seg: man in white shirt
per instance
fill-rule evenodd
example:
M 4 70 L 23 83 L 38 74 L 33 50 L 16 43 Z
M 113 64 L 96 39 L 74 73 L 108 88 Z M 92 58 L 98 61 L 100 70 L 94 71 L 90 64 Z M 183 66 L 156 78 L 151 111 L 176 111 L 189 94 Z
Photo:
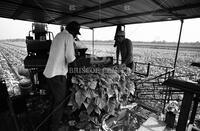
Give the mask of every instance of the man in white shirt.
M 65 98 L 65 96 L 70 94 L 69 88 L 67 84 L 67 81 L 66 76 L 68 72 L 68 64 L 73 62 L 76 58 L 75 59 L 74 43 L 74 39 L 78 33 L 80 36 L 80 26 L 77 22 L 73 21 L 66 26 L 66 30 L 64 30 L 56 35 L 51 45 L 50 50 L 49 56 L 45 69 L 43 73 L 47 80 L 46 80 L 53 97 L 53 105 L 52 110 L 57 109 L 53 114 L 51 120 L 51 131 L 57 131 L 59 127 L 59 123 L 63 115 L 64 110 L 64 106 L 62 103 L 58 108 L 58 106 Z

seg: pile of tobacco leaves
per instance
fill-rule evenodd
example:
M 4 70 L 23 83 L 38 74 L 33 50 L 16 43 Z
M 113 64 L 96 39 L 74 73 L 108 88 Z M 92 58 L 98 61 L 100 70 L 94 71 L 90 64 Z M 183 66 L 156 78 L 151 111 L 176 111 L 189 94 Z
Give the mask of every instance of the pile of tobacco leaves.
M 77 74 L 73 75 L 72 80 L 73 85 L 71 89 L 72 94 L 69 101 L 68 106 L 70 106 L 72 110 L 71 112 L 77 116 L 75 120 L 74 126 L 79 129 L 84 129 L 89 131 L 92 130 L 115 130 L 120 130 L 117 128 L 125 128 L 127 131 L 135 128 L 135 129 L 139 127 L 138 119 L 135 112 L 138 110 L 137 104 L 132 101 L 134 96 L 135 88 L 134 79 L 136 79 L 136 75 L 128 68 L 124 66 L 119 65 L 111 68 L 104 68 L 98 69 L 98 72 L 92 73 L 87 73 Z

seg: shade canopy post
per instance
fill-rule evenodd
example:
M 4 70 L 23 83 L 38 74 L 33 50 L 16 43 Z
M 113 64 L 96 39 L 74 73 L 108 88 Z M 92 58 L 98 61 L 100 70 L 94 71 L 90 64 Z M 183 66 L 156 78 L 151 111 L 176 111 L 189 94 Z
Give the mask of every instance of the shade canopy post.
M 177 45 L 175 58 L 174 62 L 174 66 L 173 66 L 175 70 L 177 61 L 178 54 L 180 43 L 180 42 L 182 31 L 183 24 L 184 20 L 181 20 L 181 25 L 179 35 L 178 41 Z
M 94 57 L 94 28 L 92 28 L 92 54 Z

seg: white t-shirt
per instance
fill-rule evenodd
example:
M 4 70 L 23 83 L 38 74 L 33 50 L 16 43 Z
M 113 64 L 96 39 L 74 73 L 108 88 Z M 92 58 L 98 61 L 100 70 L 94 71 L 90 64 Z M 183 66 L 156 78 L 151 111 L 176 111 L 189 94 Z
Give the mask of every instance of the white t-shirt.
M 43 73 L 45 77 L 50 78 L 55 77 L 53 76 L 61 75 L 66 76 L 66 75 L 68 71 L 68 64 L 74 61 L 75 59 L 74 43 L 74 39 L 73 36 L 67 31 L 65 30 L 57 34 L 55 38 L 54 38 L 50 48 L 50 52 L 49 57 L 47 63 L 47 64 Z

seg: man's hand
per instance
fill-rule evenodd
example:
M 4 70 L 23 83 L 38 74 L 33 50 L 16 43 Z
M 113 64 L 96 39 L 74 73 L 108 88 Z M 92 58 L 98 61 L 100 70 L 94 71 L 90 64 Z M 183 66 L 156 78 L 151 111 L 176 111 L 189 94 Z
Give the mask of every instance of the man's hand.
M 117 62 L 113 64 L 115 65 L 113 66 L 118 65 L 120 64 Z
M 67 65 L 70 67 L 76 67 L 77 65 L 77 59 L 76 58 L 75 60 Z
M 126 64 L 124 63 L 121 64 L 122 67 L 126 67 Z

